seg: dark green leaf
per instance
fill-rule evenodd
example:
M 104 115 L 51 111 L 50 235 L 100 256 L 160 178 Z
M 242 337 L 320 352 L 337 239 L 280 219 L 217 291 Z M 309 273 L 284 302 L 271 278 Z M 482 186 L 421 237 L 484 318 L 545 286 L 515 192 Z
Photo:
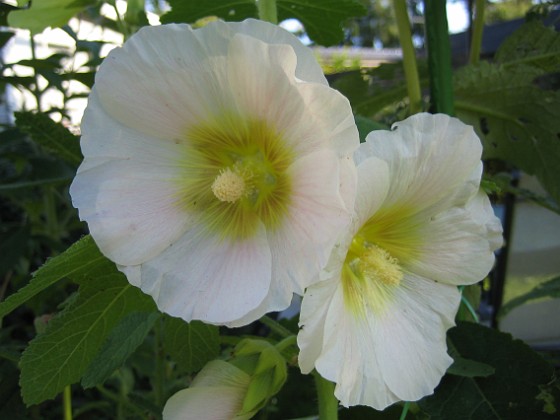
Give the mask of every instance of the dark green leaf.
M 249 17 L 257 18 L 257 8 L 254 0 L 215 0 L 211 2 L 195 0 L 169 0 L 169 5 L 171 6 L 171 10 L 165 14 L 160 19 L 162 23 L 180 22 L 193 23 L 202 18 L 209 16 L 215 16 L 227 21 L 241 21 Z
M 378 130 L 387 130 L 390 128 L 383 124 L 377 122 L 369 118 L 364 117 L 360 115 L 355 115 L 355 120 L 359 133 L 360 138 L 360 142 L 364 142 L 368 134 L 373 131 Z
M 304 26 L 309 37 L 318 44 L 325 45 L 331 45 L 341 42 L 343 38 L 342 22 L 351 17 L 364 15 L 366 10 L 359 0 L 277 0 L 278 17 L 280 21 L 292 18 L 298 19 Z M 228 21 L 241 21 L 248 18 L 257 18 L 258 14 L 255 0 L 215 0 L 211 2 L 202 2 L 198 0 L 168 0 L 172 10 L 161 17 L 161 23 L 180 22 L 192 23 L 202 18 L 210 16 L 215 16 Z
M 19 373 L 15 365 L 11 362 L 0 360 L 0 419 L 19 420 L 28 419 L 28 417 L 20 395 L 18 383 L 18 375 Z
M 0 233 L 0 273 L 6 273 L 16 265 L 21 257 L 23 256 L 27 248 L 27 243 L 30 236 L 30 231 L 28 227 L 17 227 L 17 228 L 6 230 L 8 231 Z
M 192 321 L 188 323 L 180 319 L 166 316 L 164 323 L 164 347 L 181 369 L 188 373 L 198 371 L 209 361 L 217 357 L 219 353 L 219 332 L 217 327 L 205 324 L 199 321 Z
M 61 124 L 54 121 L 47 115 L 42 113 L 24 112 L 15 112 L 16 122 L 16 126 L 31 136 L 34 141 L 42 146 L 47 150 L 58 156 L 67 162 L 75 166 L 79 165 L 83 158 L 80 149 L 78 137 L 74 135 L 66 128 Z
M 535 420 L 552 418 L 544 412 L 544 401 L 538 398 L 541 393 L 541 388 L 553 380 L 554 368 L 521 341 L 512 339 L 510 335 L 472 323 L 460 322 L 458 326 L 450 330 L 448 335 L 457 351 L 463 358 L 492 366 L 495 370 L 495 374 L 487 377 L 461 377 L 447 374 L 436 389 L 435 394 L 420 401 L 420 408 L 434 420 L 463 419 L 528 419 Z
M 499 316 L 502 317 L 517 307 L 535 300 L 545 298 L 560 298 L 560 277 L 556 277 L 540 284 L 530 291 L 509 301 L 500 309 Z
M 344 35 L 342 28 L 342 23 L 347 19 L 351 17 L 361 16 L 366 13 L 366 9 L 360 1 L 354 0 L 277 0 L 278 14 L 279 21 L 293 18 L 297 19 L 303 24 L 310 39 L 321 45 L 330 46 L 342 42 Z
M 40 268 L 34 274 L 30 283 L 0 303 L 0 319 L 31 298 L 60 280 L 67 277 L 74 279 L 79 279 L 89 273 L 97 273 L 102 274 L 107 270 L 113 270 L 114 264 L 101 254 L 90 236 L 86 236 L 72 245 L 63 253 L 50 259 Z
M 20 383 L 24 402 L 28 405 L 36 404 L 56 396 L 67 385 L 78 382 L 96 356 L 107 337 L 124 316 L 133 312 L 152 312 L 156 309 L 152 299 L 127 282 L 123 275 L 113 265 L 112 270 L 106 269 L 103 273 L 89 272 L 77 282 L 81 284 L 77 299 L 62 312 L 50 321 L 46 332 L 37 336 L 23 353 L 20 364 L 21 368 L 21 376 Z
M 87 369 L 82 379 L 81 383 L 84 388 L 92 387 L 98 384 L 102 384 L 114 371 L 122 366 L 127 359 L 138 347 L 143 341 L 160 315 L 159 313 L 133 312 L 122 318 L 119 322 L 113 329 L 107 338 L 101 349 Z

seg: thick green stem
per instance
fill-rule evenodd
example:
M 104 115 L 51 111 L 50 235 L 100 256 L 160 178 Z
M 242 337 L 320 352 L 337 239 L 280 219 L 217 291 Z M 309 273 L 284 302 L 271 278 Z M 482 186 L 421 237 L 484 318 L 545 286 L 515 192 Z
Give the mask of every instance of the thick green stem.
M 274 332 L 281 336 L 281 337 L 286 338 L 294 335 L 291 331 L 286 328 L 276 321 L 271 318 L 267 316 L 264 316 L 260 318 L 260 322 L 262 323 L 268 327 Z
M 338 420 L 338 402 L 334 395 L 335 384 L 321 377 L 319 373 L 313 370 L 313 374 L 315 381 L 318 398 L 319 410 L 319 420 Z
M 469 62 L 472 64 L 477 64 L 479 61 L 482 42 L 484 24 L 484 20 L 485 0 L 475 0 L 475 6 L 473 26 L 471 43 L 470 48 L 470 53 Z
M 405 402 L 399 420 L 405 420 L 410 406 L 410 402 Z
M 425 0 L 425 19 L 429 69 L 430 75 L 431 111 L 439 113 L 444 113 L 450 115 L 454 115 L 454 107 L 450 44 L 447 18 L 446 11 L 446 0 Z
M 257 0 L 259 19 L 265 21 L 275 24 L 279 23 L 278 22 L 276 0 Z
M 64 388 L 63 393 L 63 411 L 64 415 L 63 416 L 64 420 L 72 420 L 72 406 L 71 387 L 72 386 L 68 385 Z
M 422 110 L 421 101 L 421 91 L 419 77 L 417 67 L 415 52 L 412 41 L 411 28 L 406 5 L 406 0 L 393 0 L 393 3 L 403 57 L 403 63 L 407 88 L 410 104 L 410 113 L 413 114 L 420 112 Z

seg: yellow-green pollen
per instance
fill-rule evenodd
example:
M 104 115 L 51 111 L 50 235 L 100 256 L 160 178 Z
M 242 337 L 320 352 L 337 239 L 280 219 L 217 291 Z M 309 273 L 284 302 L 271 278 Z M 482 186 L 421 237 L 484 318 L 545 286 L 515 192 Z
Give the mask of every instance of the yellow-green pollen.
M 285 218 L 290 202 L 292 181 L 287 170 L 294 160 L 294 153 L 286 144 L 282 134 L 270 122 L 238 116 L 232 113 L 224 113 L 187 130 L 184 141 L 185 149 L 181 164 L 184 169 L 183 175 L 179 180 L 179 192 L 178 203 L 190 213 L 197 214 L 206 231 L 214 233 L 223 238 L 244 239 L 254 235 L 258 227 L 263 225 L 269 230 L 276 230 Z
M 404 274 L 397 258 L 393 257 L 389 252 L 372 242 L 367 241 L 363 236 L 356 235 L 353 239 L 343 265 L 342 278 L 345 304 L 357 317 L 365 316 L 366 308 L 375 312 L 381 312 L 394 291 L 400 284 Z

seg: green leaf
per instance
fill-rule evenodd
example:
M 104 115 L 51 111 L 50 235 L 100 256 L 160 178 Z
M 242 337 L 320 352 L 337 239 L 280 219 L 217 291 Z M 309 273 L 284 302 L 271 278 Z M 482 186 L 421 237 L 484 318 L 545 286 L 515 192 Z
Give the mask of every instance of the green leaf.
M 359 132 L 360 142 L 364 142 L 368 134 L 373 131 L 378 130 L 389 130 L 390 128 L 384 124 L 379 123 L 369 118 L 364 117 L 360 115 L 355 115 L 354 117 Z
M 304 26 L 309 37 L 318 44 L 325 45 L 335 45 L 343 40 L 342 22 L 351 17 L 364 15 L 366 10 L 359 0 L 277 0 L 278 17 L 280 21 L 292 18 L 298 19 Z M 169 0 L 171 10 L 160 18 L 162 23 L 181 22 L 193 23 L 202 18 L 210 16 L 215 16 L 227 21 L 241 21 L 248 18 L 258 18 L 258 13 L 255 0 L 215 0 L 211 2 L 204 2 L 197 0 Z
M 560 298 L 560 277 L 555 277 L 537 286 L 529 292 L 515 298 L 503 305 L 499 313 L 499 317 L 503 317 L 508 313 L 517 307 L 535 300 L 545 298 Z
M 167 316 L 164 317 L 164 336 L 163 341 L 164 347 L 169 354 L 182 370 L 188 373 L 194 372 L 199 370 L 209 361 L 215 358 L 219 355 L 219 331 L 216 326 L 208 325 L 198 321 L 192 321 L 188 323 L 180 319 Z
M 477 377 L 446 375 L 433 395 L 420 401 L 419 406 L 432 420 L 463 419 L 529 419 L 534 420 L 552 418 L 543 411 L 545 403 L 539 397 L 542 387 L 550 383 L 554 377 L 554 368 L 522 342 L 518 340 L 513 340 L 511 336 L 477 324 L 462 322 L 448 332 L 448 336 L 458 352 L 463 358 L 492 366 L 495 370 L 495 374 L 487 377 Z
M 292 18 L 298 19 L 304 26 L 309 38 L 321 45 L 329 46 L 340 43 L 343 39 L 344 35 L 342 28 L 342 24 L 346 19 L 357 16 L 361 16 L 366 14 L 366 9 L 360 1 L 354 0 L 277 0 L 278 14 L 279 21 L 281 21 Z
M 404 76 L 404 71 L 402 63 L 385 63 L 373 69 L 347 72 L 334 78 L 331 86 L 339 91 L 348 98 L 355 114 L 359 114 L 368 117 L 373 117 L 387 107 L 403 100 L 408 95 Z M 419 73 L 422 77 L 420 86 L 424 87 L 428 85 L 428 80 L 423 76 L 427 75 L 427 67 L 425 62 L 419 61 L 418 64 Z
M 22 131 L 30 135 L 33 140 L 50 152 L 61 158 L 65 161 L 75 166 L 79 165 L 83 158 L 80 150 L 79 137 L 74 135 L 65 127 L 61 124 L 54 121 L 47 115 L 42 113 L 26 112 L 15 112 L 16 122 L 16 126 Z
M 82 387 L 87 388 L 92 387 L 98 384 L 102 384 L 114 371 L 122 366 L 127 359 L 138 347 L 142 343 L 156 321 L 160 317 L 160 313 L 133 312 L 122 318 L 119 322 L 113 329 L 107 338 L 101 349 L 97 354 L 87 369 L 81 381 Z
M 30 283 L 15 293 L 11 295 L 4 301 L 0 303 L 0 319 L 45 289 L 51 286 L 62 279 L 68 277 L 74 279 L 78 279 L 87 274 L 97 272 L 101 274 L 106 270 L 114 269 L 114 264 L 101 254 L 93 240 L 90 236 L 86 236 L 72 245 L 63 253 L 50 259 L 40 268 L 34 273 Z
M 161 23 L 182 22 L 193 23 L 202 18 L 210 16 L 215 16 L 228 21 L 241 21 L 248 18 L 257 18 L 257 8 L 255 0 L 215 0 L 211 2 L 195 0 L 169 0 L 169 4 L 172 9 L 160 18 Z
M 531 22 L 524 25 L 505 42 L 496 55 L 497 64 L 481 63 L 477 66 L 469 66 L 456 73 L 455 81 L 456 109 L 457 115 L 464 121 L 474 126 L 484 143 L 484 157 L 499 159 L 510 163 L 530 174 L 535 174 L 545 188 L 556 201 L 560 203 L 560 141 L 560 94 L 559 87 L 554 75 L 557 71 L 560 60 L 560 34 L 536 22 Z
M 556 72 L 560 66 L 560 37 L 554 29 L 545 27 L 541 21 L 536 20 L 525 23 L 509 37 L 506 40 L 500 47 L 495 56 L 495 61 L 501 63 L 517 64 L 522 62 L 534 66 L 538 67 L 546 72 Z
M 495 369 L 490 365 L 463 358 L 459 356 L 455 358 L 453 364 L 448 368 L 447 373 L 452 375 L 471 378 L 476 377 L 487 377 L 495 373 Z
M 77 2 L 74 0 L 42 0 L 38 1 L 28 2 L 31 6 L 27 9 L 11 11 L 8 17 L 9 26 L 28 29 L 33 33 L 39 33 L 48 27 L 60 27 L 64 25 L 74 16 L 79 12 L 88 6 L 94 4 L 96 0 Z
M 20 383 L 24 402 L 28 405 L 36 404 L 54 397 L 68 385 L 78 382 L 93 361 L 111 332 L 123 317 L 133 312 L 152 312 L 156 310 L 152 299 L 128 283 L 123 275 L 113 266 L 111 270 L 100 273 L 90 273 L 79 280 L 80 286 L 77 299 L 62 312 L 50 321 L 46 332 L 37 336 L 23 353 L 20 364 L 21 368 Z
M 478 322 L 478 319 L 474 317 L 467 305 L 467 301 L 471 308 L 475 311 L 480 307 L 481 296 L 482 288 L 477 284 L 467 286 L 462 289 L 462 299 L 456 318 L 457 320 L 464 321 Z

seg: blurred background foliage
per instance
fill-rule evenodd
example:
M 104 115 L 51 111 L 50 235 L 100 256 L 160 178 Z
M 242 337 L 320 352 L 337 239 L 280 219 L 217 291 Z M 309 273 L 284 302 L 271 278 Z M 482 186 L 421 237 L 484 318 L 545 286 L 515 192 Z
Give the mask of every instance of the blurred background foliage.
M 156 313 L 152 301 L 126 283 L 122 275 L 99 253 L 72 205 L 67 188 L 82 158 L 78 145 L 81 110 L 94 81 L 95 72 L 108 51 L 143 26 L 159 22 L 187 22 L 199 26 L 214 18 L 237 20 L 258 16 L 254 0 L 214 1 L 209 14 L 209 2 L 189 0 L 110 1 L 92 0 L 6 0 L 0 4 L 0 46 L 3 50 L 0 89 L 0 419 L 55 419 L 68 415 L 67 405 L 71 401 L 74 419 L 160 418 L 162 406 L 170 395 L 185 387 L 206 362 L 217 357 L 229 358 L 242 336 L 266 337 L 273 343 L 284 336 L 259 322 L 235 331 L 193 323 L 189 324 Z M 483 141 L 487 162 L 484 186 L 502 208 L 513 196 L 536 203 L 550 212 L 560 213 L 560 45 L 557 2 L 486 1 L 485 24 L 522 20 L 493 51 L 482 51 L 485 60 L 477 64 L 458 58 L 453 80 L 456 115 L 474 126 Z M 459 326 L 448 336 L 455 363 L 434 395 L 410 406 L 408 418 L 517 418 L 538 419 L 559 415 L 558 353 L 541 351 L 540 355 L 512 337 L 476 324 L 480 316 L 485 324 L 495 323 L 502 299 L 496 297 L 495 277 L 465 291 Z M 399 53 L 370 66 L 352 48 L 359 47 L 377 51 L 399 48 L 398 30 L 391 0 L 278 0 L 279 18 L 299 20 L 293 31 L 315 48 L 332 85 L 350 99 L 362 139 L 370 130 L 386 128 L 410 114 L 405 78 Z M 288 380 L 280 392 L 268 400 L 257 419 L 284 419 L 317 415 L 313 378 L 301 375 L 294 360 L 288 359 Z M 424 2 L 415 0 L 407 2 L 414 44 L 417 50 L 423 110 L 430 110 L 429 83 L 425 44 Z M 533 299 L 560 297 L 560 284 L 556 278 L 533 285 L 502 308 L 502 315 Z M 403 406 L 397 405 L 380 413 L 364 407 L 340 410 L 342 419 L 392 419 L 400 417 Z M 518 169 L 536 176 L 544 189 L 530 191 L 516 184 Z M 464 38 L 468 40 L 473 20 L 473 2 L 457 2 L 470 12 Z M 280 321 L 289 333 L 297 333 L 297 318 Z M 339 47 L 327 58 L 321 46 Z M 114 313 L 99 315 L 99 308 L 114 308 Z

